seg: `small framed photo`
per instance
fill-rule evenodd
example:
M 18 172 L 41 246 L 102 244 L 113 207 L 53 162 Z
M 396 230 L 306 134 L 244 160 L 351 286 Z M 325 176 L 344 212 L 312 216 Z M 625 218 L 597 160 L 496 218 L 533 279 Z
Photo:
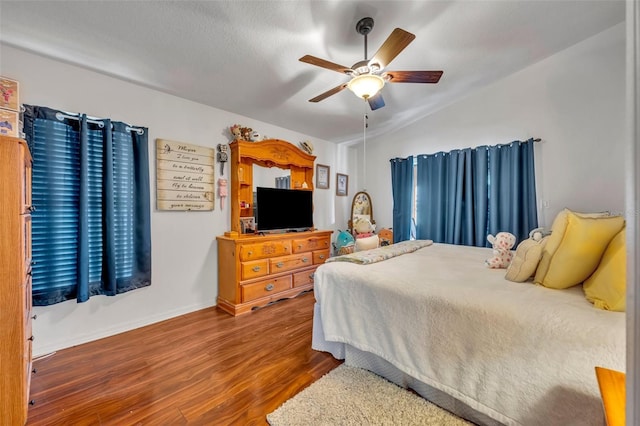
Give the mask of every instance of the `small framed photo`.
M 22 129 L 19 120 L 19 112 L 5 109 L 0 109 L 0 135 L 6 136 L 17 137 L 19 136 Z
M 336 195 L 339 196 L 347 196 L 348 194 L 348 175 L 344 174 L 337 173 L 336 188 Z
M 326 165 L 318 164 L 316 166 L 316 188 L 321 189 L 328 189 L 330 184 L 329 182 L 330 172 L 330 167 Z
M 15 111 L 19 111 L 19 85 L 18 81 L 14 80 L 1 76 L 0 77 L 0 108 L 4 108 L 9 109 Z
M 253 233 L 255 232 L 255 221 L 254 217 L 242 217 L 240 218 L 241 224 L 241 230 L 242 234 Z

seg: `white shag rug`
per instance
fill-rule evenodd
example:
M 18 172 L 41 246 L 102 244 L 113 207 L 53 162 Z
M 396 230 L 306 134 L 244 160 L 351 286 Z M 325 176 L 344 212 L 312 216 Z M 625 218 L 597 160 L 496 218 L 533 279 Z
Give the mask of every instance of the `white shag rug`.
M 394 384 L 379 376 L 363 369 L 342 364 L 281 405 L 278 409 L 267 415 L 267 421 L 271 426 L 320 425 L 398 425 L 407 426 L 414 425 L 455 426 L 472 424 L 446 411 L 415 394 Z

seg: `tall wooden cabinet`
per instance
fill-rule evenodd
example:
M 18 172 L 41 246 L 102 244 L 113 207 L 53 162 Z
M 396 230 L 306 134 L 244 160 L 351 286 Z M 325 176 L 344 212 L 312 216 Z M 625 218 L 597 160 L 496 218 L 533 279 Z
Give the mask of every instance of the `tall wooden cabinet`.
M 22 425 L 26 423 L 29 397 L 32 358 L 31 303 L 31 157 L 25 141 L 13 137 L 0 136 L 0 425 Z
M 239 315 L 281 299 L 293 297 L 313 288 L 313 276 L 315 269 L 329 257 L 332 231 L 315 231 L 264 235 L 241 234 L 240 218 L 253 216 L 253 166 L 276 167 L 289 170 L 291 188 L 313 191 L 314 156 L 310 155 L 288 142 L 275 139 L 271 139 L 259 142 L 235 141 L 230 144 L 231 154 L 231 180 L 229 190 L 231 210 L 231 231 L 217 237 L 218 247 L 218 295 L 217 304 L 219 308 L 233 315 Z

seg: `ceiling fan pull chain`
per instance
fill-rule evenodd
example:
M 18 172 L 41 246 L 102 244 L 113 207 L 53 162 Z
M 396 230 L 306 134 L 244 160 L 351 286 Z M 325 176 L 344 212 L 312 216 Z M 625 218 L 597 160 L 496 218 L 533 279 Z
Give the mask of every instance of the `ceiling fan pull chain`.
M 365 108 L 365 112 L 363 118 L 363 186 L 363 191 L 367 192 L 366 191 L 366 182 L 367 184 L 366 175 L 366 158 L 367 160 L 366 153 L 366 131 L 368 127 L 368 115 L 366 109 L 367 102 L 366 101 L 364 102 Z

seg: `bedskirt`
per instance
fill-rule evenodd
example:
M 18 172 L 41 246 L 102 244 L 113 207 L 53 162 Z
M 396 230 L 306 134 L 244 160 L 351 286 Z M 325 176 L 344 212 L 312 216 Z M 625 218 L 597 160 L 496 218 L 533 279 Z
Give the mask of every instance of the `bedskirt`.
M 384 359 L 374 354 L 360 350 L 352 346 L 343 343 L 326 341 L 323 336 L 318 304 L 314 305 L 313 339 L 312 348 L 319 351 L 331 353 L 337 359 L 344 360 L 346 365 L 357 367 L 370 371 L 405 389 L 411 389 L 427 400 L 458 416 L 481 426 L 499 426 L 503 424 L 470 407 L 462 402 L 443 392 L 405 373 Z

